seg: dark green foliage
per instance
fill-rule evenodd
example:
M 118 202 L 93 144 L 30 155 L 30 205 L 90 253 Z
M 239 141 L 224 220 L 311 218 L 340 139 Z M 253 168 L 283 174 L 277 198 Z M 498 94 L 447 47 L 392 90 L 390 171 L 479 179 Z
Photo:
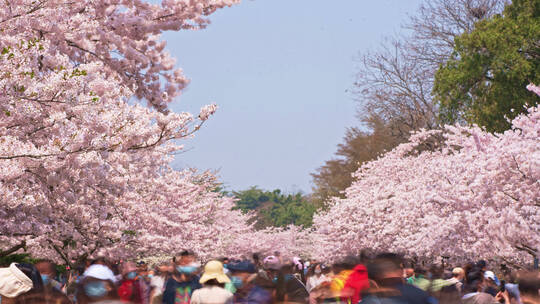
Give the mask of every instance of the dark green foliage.
M 21 263 L 36 264 L 36 263 L 41 260 L 35 258 L 31 256 L 27 253 L 24 253 L 20 254 L 11 254 L 4 256 L 0 256 L 0 267 L 8 267 L 12 263 Z M 55 264 L 54 266 L 57 273 L 62 274 L 66 272 L 67 271 L 66 266 L 67 265 L 59 265 Z
M 30 254 L 22 253 L 24 254 L 12 254 L 4 256 L 0 256 L 0 267 L 7 267 L 12 263 L 27 263 L 34 264 L 36 260 L 30 257 Z
M 477 23 L 473 31 L 456 38 L 454 52 L 450 60 L 437 71 L 434 92 L 440 106 L 440 117 L 443 122 L 451 123 L 461 121 L 478 124 L 493 132 L 502 132 L 510 127 L 506 117 L 512 118 L 525 111 L 524 105 L 533 106 L 539 103 L 540 98 L 525 88 L 530 82 L 540 84 L 540 0 L 514 0 L 512 4 L 506 7 L 503 14 Z
M 272 226 L 277 227 L 285 227 L 291 224 L 306 227 L 312 226 L 312 220 L 316 207 L 305 197 L 299 193 L 283 195 L 280 190 L 268 191 L 261 190 L 256 187 L 252 187 L 243 191 L 235 191 L 232 193 L 238 200 L 234 209 L 238 209 L 244 212 L 255 211 L 255 216 L 253 220 L 257 229 L 261 229 Z

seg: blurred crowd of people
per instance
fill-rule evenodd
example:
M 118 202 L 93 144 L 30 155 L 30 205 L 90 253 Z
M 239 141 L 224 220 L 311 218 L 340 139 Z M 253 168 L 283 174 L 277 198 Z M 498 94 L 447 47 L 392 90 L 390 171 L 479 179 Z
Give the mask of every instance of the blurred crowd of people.
M 15 263 L 0 269 L 0 304 L 41 303 L 81 303 L 188 304 L 207 304 L 246 303 L 252 304 L 287 303 L 408 304 L 433 304 L 437 303 L 490 304 L 496 303 L 519 304 L 540 303 L 540 274 L 537 270 L 516 272 L 504 267 L 498 267 L 495 271 L 483 260 L 455 267 L 432 265 L 427 267 L 403 259 L 400 255 L 389 253 L 381 254 L 369 259 L 350 256 L 331 264 L 313 260 L 305 261 L 299 258 L 284 261 L 278 252 L 265 257 L 255 254 L 250 258 L 236 260 L 225 258 L 207 261 L 203 266 L 192 251 L 185 250 L 168 261 L 154 265 L 149 265 L 143 261 L 136 262 L 126 261 L 115 262 L 99 258 L 59 273 L 55 264 L 47 260 L 40 260 L 33 264 Z

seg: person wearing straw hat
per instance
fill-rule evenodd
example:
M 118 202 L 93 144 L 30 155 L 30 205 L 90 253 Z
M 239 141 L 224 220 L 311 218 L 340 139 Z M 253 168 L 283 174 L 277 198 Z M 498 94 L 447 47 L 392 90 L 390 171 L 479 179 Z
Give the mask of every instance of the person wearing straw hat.
M 233 304 L 233 294 L 224 288 L 225 283 L 229 283 L 230 279 L 225 275 L 222 263 L 214 260 L 207 263 L 204 268 L 204 272 L 199 281 L 203 286 L 203 287 L 194 291 L 191 298 L 191 304 Z

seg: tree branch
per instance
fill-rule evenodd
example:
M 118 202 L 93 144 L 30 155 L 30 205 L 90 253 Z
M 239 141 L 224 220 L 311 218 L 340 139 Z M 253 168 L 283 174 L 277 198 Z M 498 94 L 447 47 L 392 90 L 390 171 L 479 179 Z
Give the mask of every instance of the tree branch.
M 9 249 L 4 251 L 0 251 L 0 257 L 3 257 L 11 254 L 22 248 L 23 249 L 26 251 L 27 249 L 26 245 L 26 241 L 24 239 L 22 242 L 17 245 L 16 245 Z
M 48 240 L 48 241 L 53 249 L 57 252 L 66 263 L 67 264 L 71 267 L 72 267 L 72 265 L 68 257 L 62 252 L 58 246 L 54 244 L 51 240 Z

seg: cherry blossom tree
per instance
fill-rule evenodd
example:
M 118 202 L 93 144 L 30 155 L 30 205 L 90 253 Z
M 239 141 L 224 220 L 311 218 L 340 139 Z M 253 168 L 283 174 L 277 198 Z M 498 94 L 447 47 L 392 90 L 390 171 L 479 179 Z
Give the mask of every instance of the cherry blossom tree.
M 180 69 L 174 69 L 175 60 L 165 50 L 166 42 L 159 39 L 163 31 L 204 28 L 209 22 L 206 17 L 218 9 L 240 2 L 237 0 L 196 0 L 192 1 L 174 0 L 162 0 L 161 5 L 139 0 L 90 0 L 76 1 L 54 0 L 5 0 L 0 11 L 0 22 L 2 30 L 3 47 L 27 41 L 47 41 L 47 54 L 52 57 L 58 54 L 64 54 L 73 65 L 92 62 L 102 62 L 102 70 L 107 77 L 115 77 L 131 90 L 135 97 L 146 100 L 152 106 L 162 111 L 166 110 L 167 103 L 180 94 L 188 82 Z M 51 58 L 37 57 L 33 63 L 41 71 L 52 66 L 59 66 L 63 64 Z
M 391 250 L 403 253 L 411 257 L 435 259 L 443 255 L 457 259 L 489 258 L 517 262 L 529 261 L 530 255 L 537 256 L 540 248 L 540 111 L 537 107 L 528 109 L 528 115 L 521 115 L 512 121 L 512 129 L 500 134 L 489 133 L 477 127 L 446 126 L 443 130 L 421 131 L 413 135 L 408 143 L 403 144 L 376 160 L 363 165 L 355 174 L 356 181 L 346 191 L 346 199 L 334 199 L 329 210 L 315 216 L 314 225 L 321 244 L 318 253 L 321 257 L 334 258 L 350 253 L 356 253 L 365 248 L 381 251 Z M 538 87 L 531 85 L 528 90 L 538 92 Z
M 244 256 L 256 252 L 265 255 L 273 255 L 277 250 L 283 259 L 289 260 L 295 257 L 310 258 L 316 250 L 317 244 L 313 242 L 313 236 L 310 230 L 302 228 L 301 226 L 290 225 L 286 227 L 271 227 L 261 230 L 254 231 L 247 233 L 240 234 L 237 240 L 238 248 L 237 246 L 236 256 Z
M 191 137 L 216 110 L 215 104 L 203 107 L 197 118 L 188 113 L 174 113 L 167 110 L 167 103 L 180 94 L 187 82 L 180 70 L 174 70 L 174 61 L 164 49 L 165 43 L 158 38 L 164 30 L 201 29 L 209 22 L 205 17 L 217 9 L 238 2 L 225 0 L 163 1 L 160 6 L 136 0 L 105 0 L 69 2 L 57 0 L 41 1 L 7 0 L 0 9 L 0 122 L 0 242 L 4 254 L 25 246 L 35 256 L 43 256 L 70 263 L 93 255 L 106 254 L 112 257 L 131 257 L 169 252 L 186 248 L 200 249 L 202 254 L 212 251 L 227 253 L 234 244 L 230 239 L 251 229 L 240 211 L 231 211 L 233 200 L 214 191 L 215 179 L 211 174 L 171 170 L 172 156 L 183 148 L 179 141 Z M 133 102 L 133 98 L 145 100 L 149 107 Z

